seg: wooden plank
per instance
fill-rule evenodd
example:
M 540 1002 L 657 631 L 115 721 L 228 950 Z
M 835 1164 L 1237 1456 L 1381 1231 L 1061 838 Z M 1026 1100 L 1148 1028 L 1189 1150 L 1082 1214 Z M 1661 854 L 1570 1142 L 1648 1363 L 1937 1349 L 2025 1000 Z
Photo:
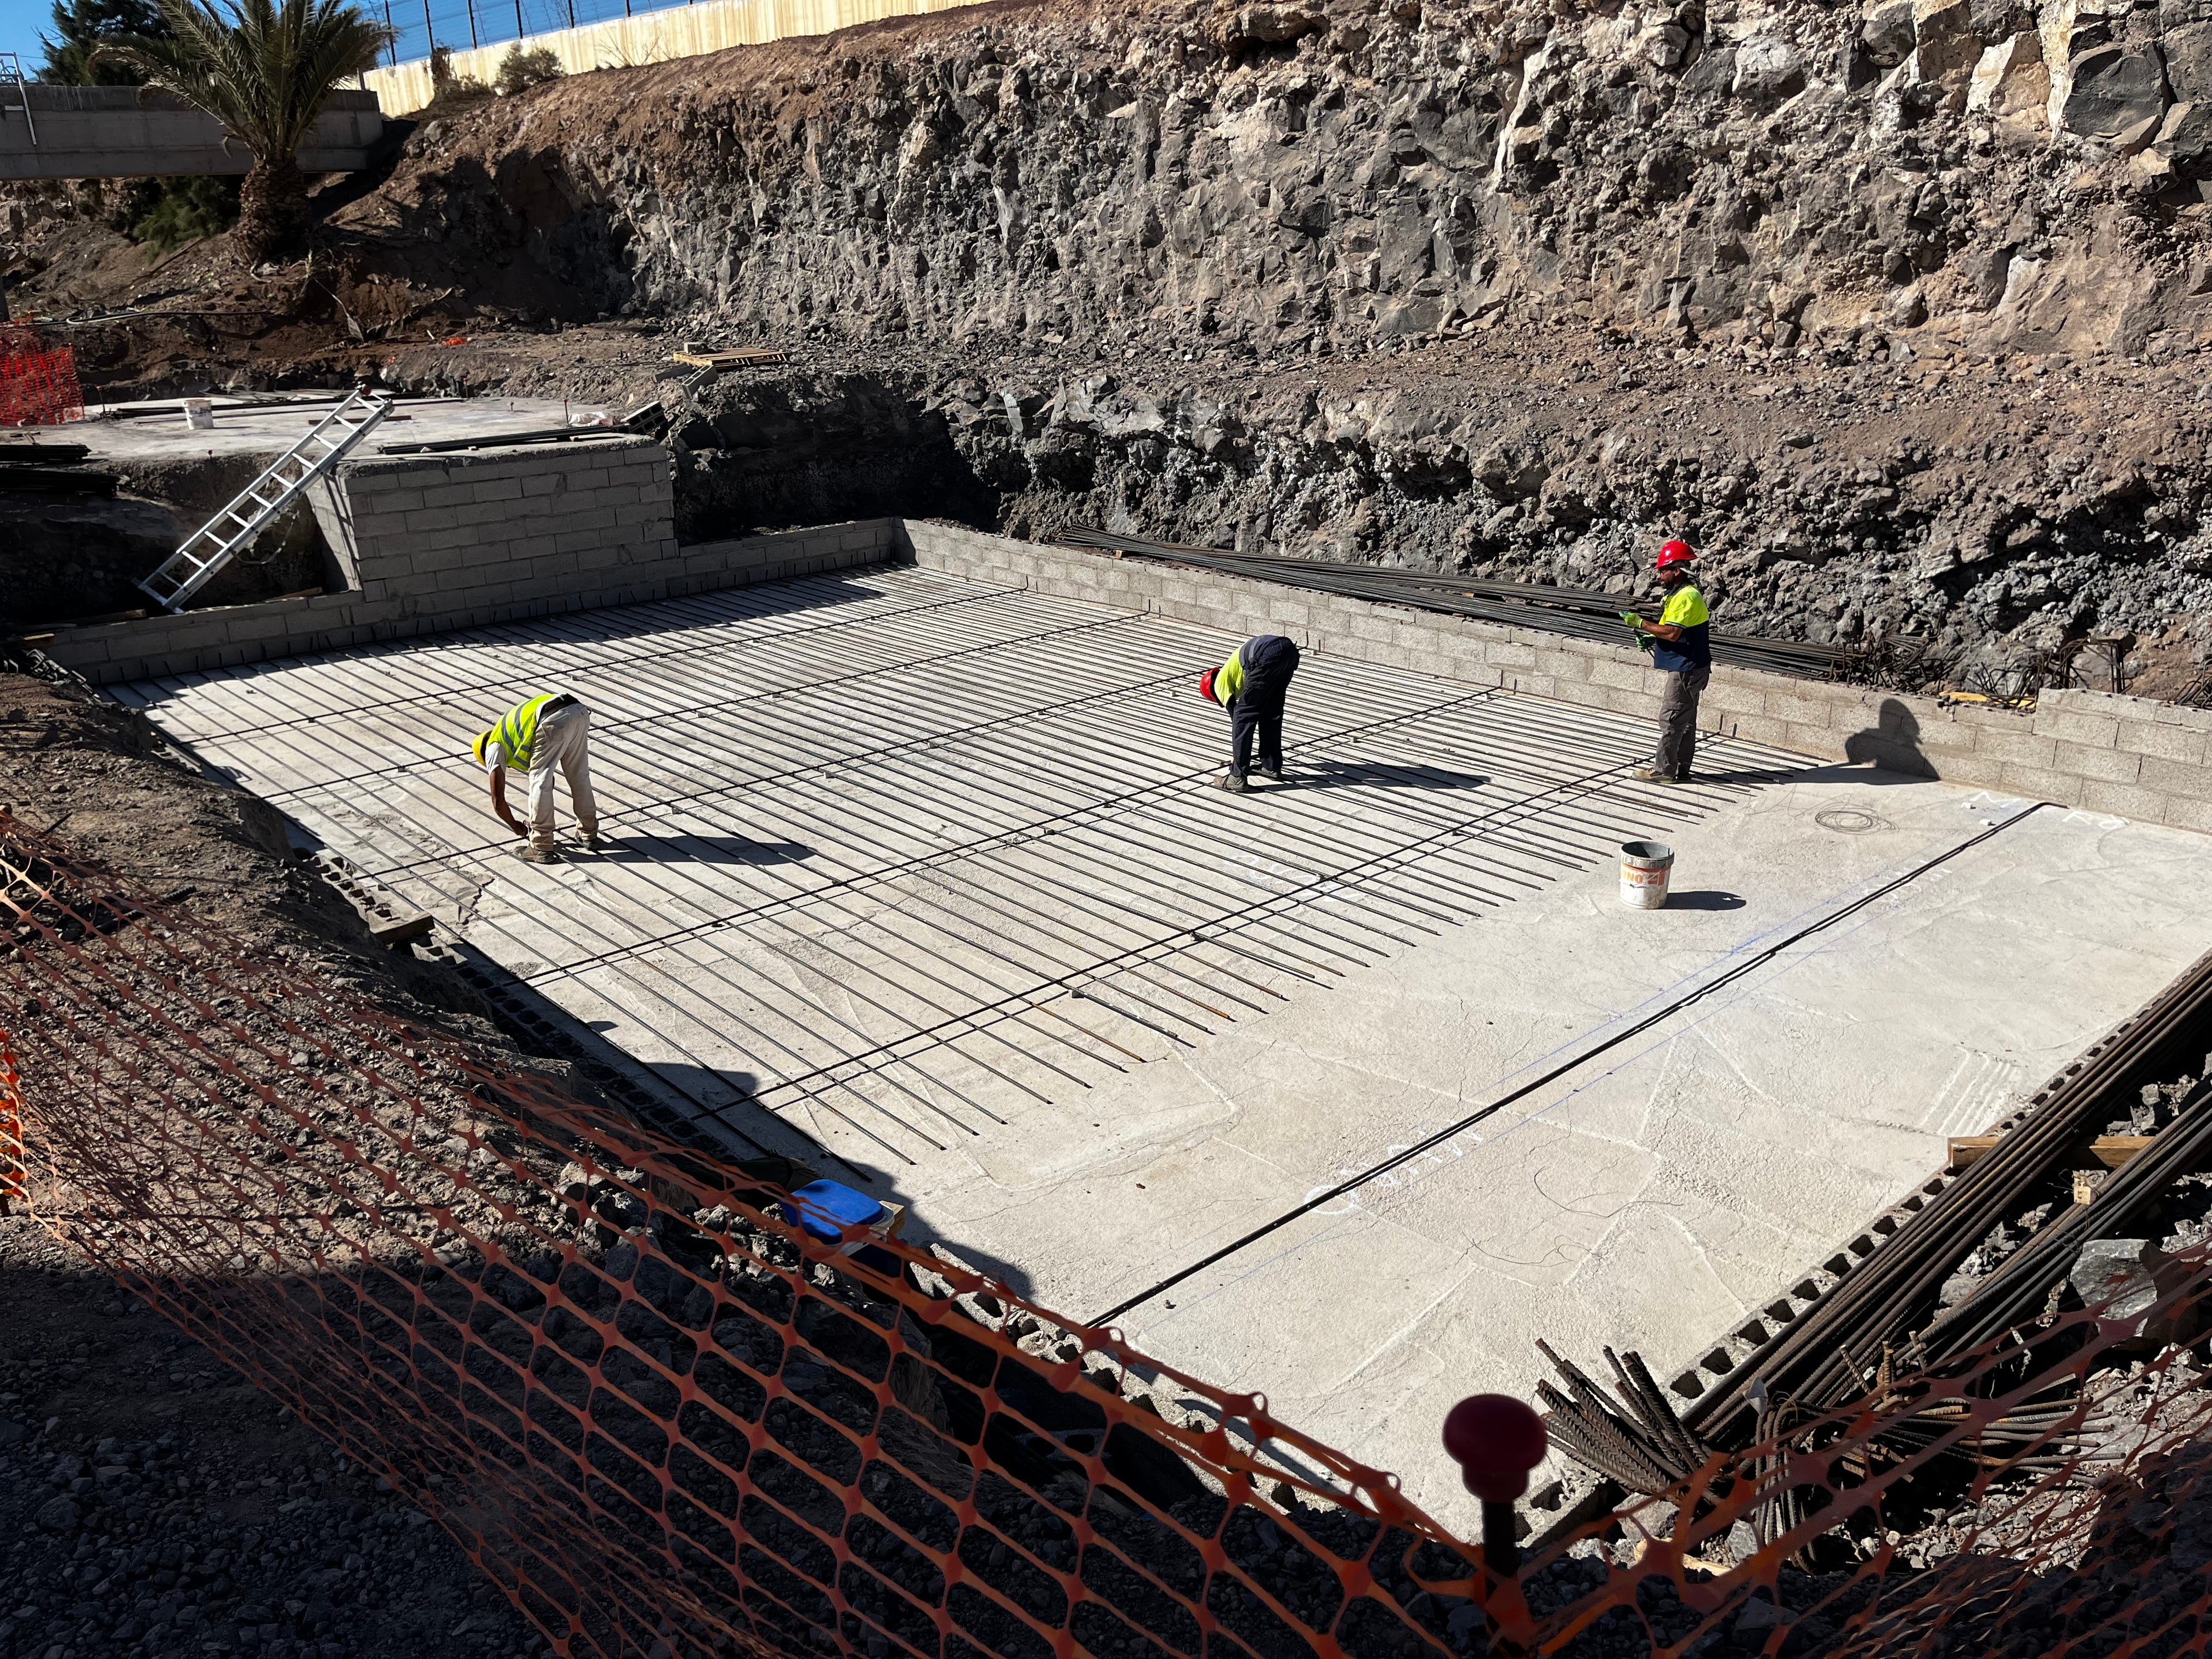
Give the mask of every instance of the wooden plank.
M 788 354 L 779 350 L 756 349 L 745 349 L 706 353 L 677 352 L 671 355 L 671 361 L 686 366 L 720 370 L 750 366 L 775 366 L 789 362 Z
M 2108 1170 L 2118 1170 L 2150 1144 L 2153 1137 L 2136 1135 L 2101 1136 L 2076 1146 L 2069 1156 L 2085 1161 L 2075 1167 L 2099 1165 Z M 1996 1146 L 2003 1137 L 1996 1135 L 1950 1138 L 1948 1144 L 1948 1168 L 1954 1174 L 1965 1169 Z

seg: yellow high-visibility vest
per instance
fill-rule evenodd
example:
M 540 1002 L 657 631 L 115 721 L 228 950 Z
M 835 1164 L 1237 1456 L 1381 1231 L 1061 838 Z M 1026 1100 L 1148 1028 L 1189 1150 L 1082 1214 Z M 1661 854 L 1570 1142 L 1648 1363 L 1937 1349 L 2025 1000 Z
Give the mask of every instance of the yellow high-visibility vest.
M 1244 682 L 1245 672 L 1242 659 L 1243 647 L 1241 643 L 1230 655 L 1215 678 L 1214 689 L 1217 700 L 1224 708 L 1231 704 L 1240 691 Z
M 528 772 L 539 719 L 545 706 L 554 701 L 556 694 L 547 694 L 532 698 L 509 709 L 494 729 L 491 740 L 503 748 L 510 768 Z

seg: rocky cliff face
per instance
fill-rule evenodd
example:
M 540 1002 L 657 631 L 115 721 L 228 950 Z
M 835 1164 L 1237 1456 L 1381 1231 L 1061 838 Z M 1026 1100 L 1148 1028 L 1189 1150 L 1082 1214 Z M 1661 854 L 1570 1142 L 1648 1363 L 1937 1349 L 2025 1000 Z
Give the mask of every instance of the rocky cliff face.
M 896 337 L 971 347 L 1161 347 L 1193 358 L 1350 351 L 1508 319 L 1607 322 L 1686 340 L 1794 344 L 1832 334 L 1935 334 L 1987 348 L 2165 353 L 2195 337 L 2212 278 L 2201 244 L 2198 175 L 2212 132 L 2212 9 L 2205 0 L 1871 0 L 1866 13 L 1814 4 L 1454 5 L 1443 0 L 1287 0 L 1287 3 L 1103 9 L 1000 6 L 560 85 L 418 134 L 391 189 L 354 211 L 354 222 L 507 256 L 515 303 L 550 297 L 596 310 L 696 313 L 785 334 Z

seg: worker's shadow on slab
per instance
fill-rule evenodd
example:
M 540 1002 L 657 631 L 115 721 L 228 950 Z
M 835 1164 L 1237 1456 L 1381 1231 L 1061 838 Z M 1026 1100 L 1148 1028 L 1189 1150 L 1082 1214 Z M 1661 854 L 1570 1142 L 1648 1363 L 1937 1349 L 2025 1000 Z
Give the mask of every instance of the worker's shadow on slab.
M 1879 708 L 1875 726 L 1852 734 L 1845 741 L 1845 758 L 1855 763 L 1872 763 L 1878 770 L 1906 775 L 1891 781 L 1936 777 L 1937 770 L 1922 751 L 1917 719 L 1899 699 L 1888 698 Z M 1861 781 L 1883 781 L 1879 776 Z
M 1479 789 L 1491 782 L 1486 775 L 1457 772 L 1426 764 L 1386 764 L 1369 762 L 1323 760 L 1299 765 L 1287 774 L 1287 781 L 1301 788 L 1389 787 L 1439 791 Z
M 617 835 L 605 839 L 596 856 L 600 862 L 670 864 L 692 862 L 724 865 L 773 866 L 799 862 L 816 856 L 816 848 L 797 842 L 755 841 L 746 837 L 684 834 L 654 835 Z
M 1740 895 L 1720 890 L 1694 890 L 1668 894 L 1664 908 L 1674 910 L 1707 911 L 1730 911 L 1743 908 L 1747 901 Z

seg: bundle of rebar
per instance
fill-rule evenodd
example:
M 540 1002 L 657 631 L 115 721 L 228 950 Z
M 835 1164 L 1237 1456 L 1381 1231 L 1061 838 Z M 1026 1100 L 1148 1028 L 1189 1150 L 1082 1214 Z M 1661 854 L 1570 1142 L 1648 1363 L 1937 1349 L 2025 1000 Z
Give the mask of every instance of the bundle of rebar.
M 1617 1380 L 1618 1398 L 1540 1340 L 1537 1346 L 1568 1384 L 1565 1395 L 1547 1381 L 1539 1381 L 1538 1393 L 1547 1409 L 1547 1429 L 1553 1441 L 1583 1463 L 1633 1491 L 1656 1496 L 1677 1489 L 1692 1479 L 1713 1453 L 1682 1421 L 1636 1352 L 1617 1356 L 1610 1346 L 1601 1350 Z
M 1815 1413 L 1862 1395 L 1875 1381 L 1882 1358 L 1927 1323 L 1945 1281 L 1969 1254 L 2111 1114 L 2112 1100 L 2173 1073 L 2183 1054 L 2199 1058 L 2212 1020 L 2212 953 L 2199 958 L 2124 1026 L 2045 1087 L 2021 1121 L 1795 1325 L 1778 1334 L 1684 1413 L 1686 1423 L 1712 1443 L 1741 1447 L 1755 1433 L 1754 1388 Z M 1972 1347 L 1967 1333 L 2001 1330 L 2031 1284 L 2045 1294 L 2074 1258 L 2057 1243 L 2027 1266 L 1997 1275 L 1985 1301 L 1978 1291 L 1973 1319 L 1947 1325 L 1944 1352 Z M 2141 1190 L 2166 1185 L 2212 1133 L 2194 1127 L 2172 1139 L 2172 1154 L 2144 1164 L 2107 1214 L 2130 1213 Z
M 2212 1148 L 2212 1086 L 2200 1080 L 2193 1095 L 2141 1152 L 2104 1180 L 2089 1199 L 2048 1223 L 1961 1301 L 1945 1311 L 1915 1342 L 1922 1364 L 1941 1364 L 2033 1319 L 2047 1302 L 2050 1289 L 2068 1274 L 2086 1243 L 2099 1238 L 2126 1237 L 2179 1176 L 2201 1167 Z
M 1055 538 L 1063 545 L 1161 560 L 1310 590 L 1434 611 L 1567 636 L 1619 644 L 1630 637 L 1620 619 L 1621 596 L 1590 590 L 1288 557 L 1244 555 L 1085 529 L 1070 529 Z M 1865 653 L 1818 644 L 1713 631 L 1710 636 L 1715 662 L 1807 678 L 1846 678 Z

